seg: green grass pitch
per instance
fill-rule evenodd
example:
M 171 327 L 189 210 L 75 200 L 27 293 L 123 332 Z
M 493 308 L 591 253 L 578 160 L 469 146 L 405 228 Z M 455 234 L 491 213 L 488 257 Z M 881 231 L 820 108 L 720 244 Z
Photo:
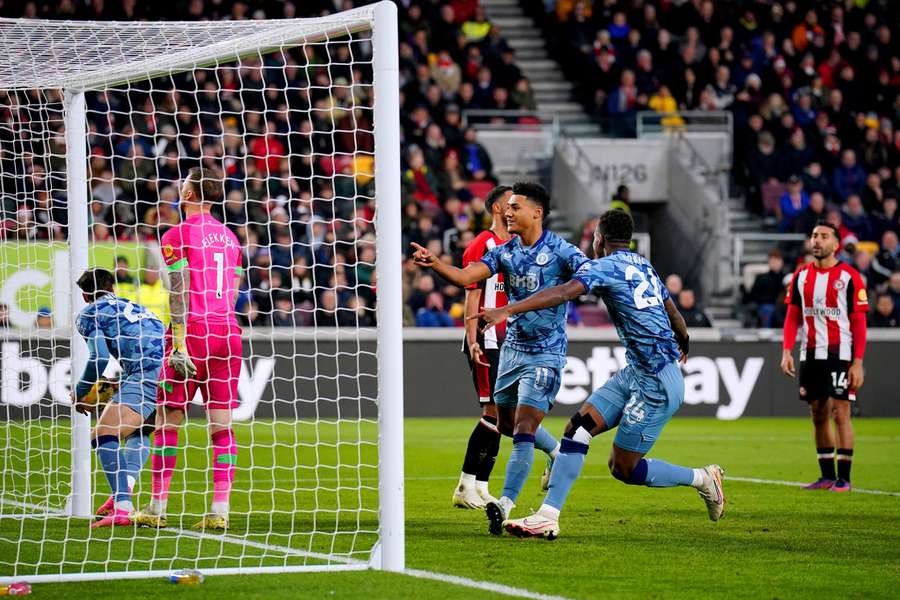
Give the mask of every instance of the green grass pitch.
M 625 486 L 609 477 L 606 465 L 612 435 L 595 438 L 581 479 L 576 485 L 561 519 L 561 538 L 554 542 L 488 536 L 484 514 L 450 508 L 449 502 L 473 419 L 411 419 L 406 422 L 406 524 L 408 567 L 510 585 L 543 594 L 579 598 L 604 596 L 641 597 L 895 597 L 900 583 L 900 495 L 811 493 L 794 487 L 727 479 L 733 477 L 807 482 L 817 476 L 809 421 L 802 419 L 744 419 L 734 422 L 676 418 L 666 429 L 650 455 L 693 467 L 715 461 L 726 469 L 727 514 L 719 523 L 708 522 L 703 503 L 692 489 L 653 489 Z M 374 447 L 354 442 L 375 440 L 370 426 L 341 425 L 340 444 L 334 444 L 337 431 L 261 423 L 254 424 L 253 439 L 280 442 L 252 451 L 256 471 L 239 470 L 233 501 L 233 535 L 259 544 L 251 547 L 175 533 L 121 530 L 88 534 L 85 520 L 54 519 L 47 521 L 0 518 L 0 564 L 6 572 L 11 562 L 68 561 L 69 568 L 102 569 L 105 560 L 119 570 L 126 565 L 165 569 L 179 566 L 171 557 L 200 554 L 200 566 L 248 564 L 315 564 L 316 558 L 280 554 L 269 547 L 365 556 L 375 538 L 375 468 L 351 466 L 374 461 Z M 247 576 L 209 576 L 201 586 L 174 586 L 160 579 L 34 585 L 35 598 L 147 597 L 165 594 L 167 598 L 342 598 L 487 598 L 493 594 L 445 583 L 371 571 Z M 856 423 L 857 443 L 853 479 L 857 488 L 900 493 L 900 420 L 859 419 Z M 178 493 L 181 481 L 176 478 L 170 512 L 202 513 L 206 495 L 205 452 L 188 456 L 194 470 L 185 475 L 198 492 Z M 540 505 L 539 476 L 544 464 L 540 454 L 513 516 L 521 516 Z M 492 481 L 492 490 L 499 494 L 510 443 L 505 440 Z M 190 431 L 192 444 L 204 444 L 205 432 L 199 426 Z M 565 420 L 556 417 L 547 421 L 553 434 L 561 433 Z M 42 545 L 10 543 L 18 538 L 37 539 L 53 540 Z M 249 426 L 238 427 L 240 445 L 250 439 Z M 174 525 L 189 528 L 191 518 L 175 519 Z M 315 470 L 316 461 L 343 466 Z M 149 490 L 149 474 L 145 471 L 141 489 Z

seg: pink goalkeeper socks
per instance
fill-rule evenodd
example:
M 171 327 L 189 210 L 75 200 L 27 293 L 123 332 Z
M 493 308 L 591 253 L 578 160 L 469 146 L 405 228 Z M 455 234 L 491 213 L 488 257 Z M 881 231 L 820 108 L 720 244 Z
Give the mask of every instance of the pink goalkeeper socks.
M 166 500 L 177 459 L 178 429 L 167 429 L 155 430 L 153 445 L 151 452 L 152 482 L 152 499 L 157 500 Z
M 213 503 L 228 503 L 232 484 L 234 479 L 237 460 L 237 446 L 233 431 L 228 429 L 213 433 L 211 437 L 213 448 L 213 482 L 214 486 Z

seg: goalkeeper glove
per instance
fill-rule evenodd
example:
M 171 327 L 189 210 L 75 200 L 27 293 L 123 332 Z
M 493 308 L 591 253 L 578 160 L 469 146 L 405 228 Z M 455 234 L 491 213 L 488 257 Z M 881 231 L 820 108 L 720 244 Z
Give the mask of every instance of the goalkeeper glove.
M 172 367 L 179 376 L 185 379 L 193 377 L 197 372 L 197 368 L 191 360 L 187 352 L 185 345 L 185 328 L 183 324 L 172 324 L 173 346 L 173 350 L 168 359 L 168 365 Z

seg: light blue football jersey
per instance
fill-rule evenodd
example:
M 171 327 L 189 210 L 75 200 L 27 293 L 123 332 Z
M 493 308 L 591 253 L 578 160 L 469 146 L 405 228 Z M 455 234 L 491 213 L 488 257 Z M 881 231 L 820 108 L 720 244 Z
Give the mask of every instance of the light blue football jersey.
M 647 373 L 655 374 L 680 357 L 680 352 L 664 304 L 670 296 L 652 265 L 642 256 L 629 250 L 616 250 L 608 256 L 590 261 L 579 269 L 574 278 L 583 284 L 587 291 L 595 293 L 603 299 L 622 343 L 625 348 L 628 363 Z
M 82 309 L 76 319 L 76 330 L 91 344 L 91 340 L 96 340 L 119 362 L 123 372 L 123 378 L 133 374 L 157 370 L 163 358 L 164 350 L 163 346 L 164 328 L 160 320 L 149 310 L 128 300 L 108 293 Z M 93 356 L 94 361 L 99 357 Z
M 567 282 L 589 260 L 578 248 L 546 229 L 537 242 L 531 247 L 523 246 L 520 236 L 515 236 L 505 244 L 492 249 L 480 259 L 493 274 L 502 273 L 506 292 L 510 303 L 525 299 L 540 290 Z M 549 353 L 565 356 L 567 351 L 566 322 L 566 305 L 558 306 L 514 315 L 509 318 L 504 346 L 517 351 L 529 353 Z

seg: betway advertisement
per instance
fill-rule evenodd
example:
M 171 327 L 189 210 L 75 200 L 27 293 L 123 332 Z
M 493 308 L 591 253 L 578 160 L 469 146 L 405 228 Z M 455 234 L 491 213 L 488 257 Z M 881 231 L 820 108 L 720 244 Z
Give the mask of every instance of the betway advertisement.
M 235 413 L 235 420 L 244 421 L 254 418 L 370 418 L 377 415 L 377 368 L 375 339 L 300 330 L 258 331 L 245 337 L 243 361 L 238 388 L 241 404 Z M 780 343 L 776 341 L 711 341 L 692 343 L 692 355 L 682 368 L 685 378 L 685 402 L 678 415 L 705 416 L 728 420 L 749 416 L 807 416 L 807 405 L 798 399 L 796 382 L 780 373 Z M 69 415 L 68 395 L 72 378 L 68 339 L 48 337 L 8 338 L 0 342 L 0 418 L 14 419 Z M 404 345 L 405 413 L 409 417 L 471 416 L 480 413 L 468 369 L 460 349 L 460 333 L 448 332 L 438 339 L 408 335 Z M 589 395 L 626 364 L 623 347 L 609 340 L 581 339 L 572 341 L 553 415 L 571 416 Z M 900 417 L 900 395 L 897 390 L 896 358 L 900 353 L 900 338 L 870 340 L 867 353 L 865 386 L 858 395 L 858 408 L 866 416 Z M 200 397 L 193 399 L 199 412 Z

